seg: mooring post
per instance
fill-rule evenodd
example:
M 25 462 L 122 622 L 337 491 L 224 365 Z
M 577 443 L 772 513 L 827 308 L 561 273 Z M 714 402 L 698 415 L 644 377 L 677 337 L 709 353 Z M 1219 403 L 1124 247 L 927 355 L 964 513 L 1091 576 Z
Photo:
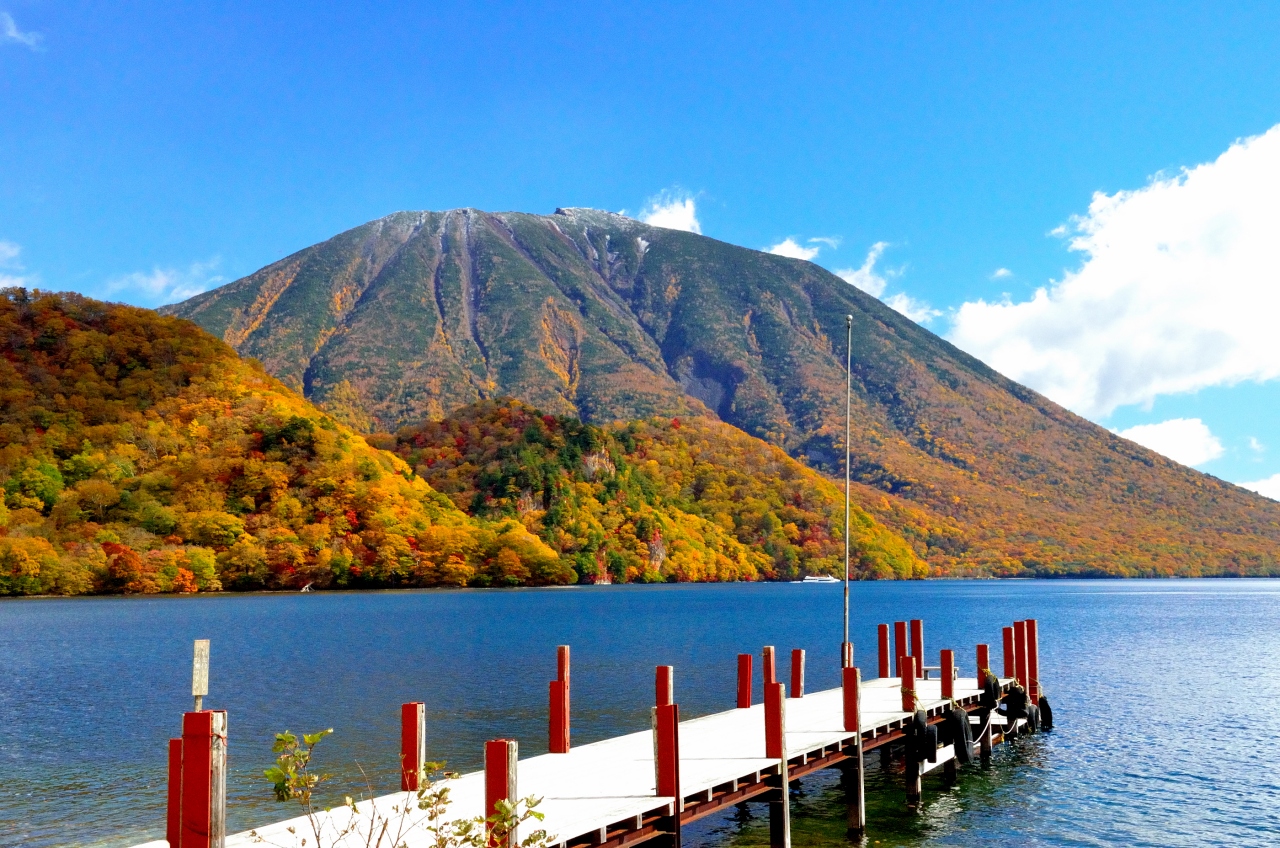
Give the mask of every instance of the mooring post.
M 802 698 L 804 694 L 805 666 L 805 651 L 801 649 L 793 649 L 791 653 L 791 698 Z
M 841 668 L 850 667 L 854 665 L 854 643 L 850 641 L 841 643 Z
M 852 838 L 860 838 L 865 830 L 865 788 L 863 762 L 863 745 L 860 729 L 860 670 L 855 667 L 847 667 L 842 670 L 843 722 L 845 731 L 856 734 L 854 741 L 845 743 L 845 753 L 849 758 L 842 770 L 842 777 L 846 798 L 848 835 Z
M 484 751 L 485 787 L 485 801 L 484 814 L 486 819 L 499 814 L 499 801 L 514 805 L 518 798 L 517 780 L 518 744 L 515 740 L 498 739 L 485 742 Z M 518 843 L 517 835 L 513 832 L 506 834 L 501 844 L 506 848 Z M 486 826 L 490 834 L 489 845 L 494 848 L 498 845 L 498 838 L 493 832 L 494 828 L 491 823 Z
M 915 672 L 918 679 L 923 677 L 924 653 L 924 637 L 923 624 L 922 620 L 917 619 L 910 621 L 910 631 L 911 655 L 916 658 Z
M 751 654 L 738 654 L 737 696 L 737 708 L 749 708 L 752 704 L 753 680 L 753 658 Z
M 916 708 L 915 675 L 915 658 L 907 654 L 899 658 L 899 676 L 901 680 L 902 711 L 910 713 L 914 712 Z
M 681 841 L 680 817 L 684 807 L 680 778 L 679 737 L 679 710 L 675 703 L 656 705 L 652 711 L 652 718 L 656 792 L 659 797 L 672 797 L 671 816 L 664 818 L 659 827 L 668 834 L 668 843 L 679 848 Z
M 979 746 L 981 762 L 983 766 L 989 765 L 993 750 L 993 733 L 990 718 L 993 711 L 985 709 L 979 712 L 980 719 L 982 723 L 982 729 L 979 736 Z
M 204 711 L 184 713 L 181 751 L 182 765 L 181 824 L 179 838 L 182 848 L 223 848 L 225 841 L 225 793 L 227 716 L 225 711 Z
M 883 680 L 892 676 L 889 627 L 887 624 L 879 624 L 877 628 L 878 646 L 878 677 Z
M 407 792 L 420 790 L 426 759 L 425 736 L 425 702 L 410 702 L 402 704 L 401 717 L 401 790 Z
M 1014 632 L 1012 627 L 1002 627 L 1003 647 L 1003 678 L 1012 678 L 1016 677 L 1016 673 Z
M 984 672 L 989 669 L 989 646 L 986 644 L 978 644 L 976 647 L 976 673 L 977 685 L 980 690 L 983 686 L 984 680 L 983 676 Z
M 918 810 L 920 803 L 922 791 L 922 768 L 912 741 L 907 742 L 904 766 L 904 776 L 906 800 L 909 809 Z
M 571 679 L 570 646 L 562 645 L 557 647 L 557 679 L 549 684 L 549 717 L 548 750 L 552 753 L 568 753 L 571 745 Z
M 168 756 L 168 782 L 166 826 L 166 838 L 171 848 L 180 848 L 182 823 L 181 816 L 182 782 L 182 753 L 183 739 L 169 739 Z
M 899 658 L 909 653 L 907 629 L 907 621 L 896 621 L 894 624 L 894 668 L 896 669 L 900 666 Z
M 1028 687 L 1029 676 L 1027 658 L 1027 634 L 1025 621 L 1016 621 L 1014 627 L 1015 665 L 1016 677 L 1024 688 Z
M 940 655 L 941 697 L 948 700 L 954 698 L 954 651 L 945 648 Z
M 657 666 L 655 676 L 655 706 L 662 706 L 674 704 L 674 683 L 672 666 Z
M 776 682 L 765 686 L 765 757 L 779 760 L 778 773 L 768 781 L 775 790 L 770 796 L 770 848 L 790 848 L 789 805 L 789 781 L 785 733 L 785 707 L 786 693 L 784 684 Z
M 776 670 L 775 651 L 774 646 L 764 646 L 762 654 L 762 671 L 763 685 L 768 686 L 777 682 Z
M 1036 619 L 1027 619 L 1026 626 L 1028 665 L 1028 691 L 1033 705 L 1038 705 L 1041 692 L 1041 688 L 1038 676 L 1038 625 Z

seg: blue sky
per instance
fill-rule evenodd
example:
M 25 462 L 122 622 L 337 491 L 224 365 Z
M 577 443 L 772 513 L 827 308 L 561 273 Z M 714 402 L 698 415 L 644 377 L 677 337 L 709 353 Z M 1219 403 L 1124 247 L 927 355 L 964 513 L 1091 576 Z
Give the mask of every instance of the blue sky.
M 1176 457 L 1232 481 L 1258 481 L 1280 473 L 1280 336 L 1274 329 L 1280 274 L 1266 236 L 1280 227 L 1280 124 L 1280 10 L 1266 3 L 1054 6 L 883 4 L 640 4 L 403 6 L 91 4 L 0 1 L 0 279 L 151 305 L 236 278 L 300 248 L 393 210 L 461 207 L 538 212 L 575 204 L 645 215 L 666 208 L 666 221 L 753 248 L 791 244 L 915 316 L 993 365 L 1108 427 L 1125 430 Z

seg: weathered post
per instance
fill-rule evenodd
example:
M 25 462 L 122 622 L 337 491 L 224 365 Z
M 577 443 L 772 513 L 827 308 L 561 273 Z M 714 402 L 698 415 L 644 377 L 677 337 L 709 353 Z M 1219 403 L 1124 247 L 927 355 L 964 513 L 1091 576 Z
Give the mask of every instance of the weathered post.
M 924 655 L 924 641 L 923 624 L 922 620 L 917 619 L 910 621 L 910 629 L 911 655 L 916 658 L 915 671 L 917 678 L 923 678 Z
M 426 760 L 425 737 L 425 702 L 411 702 L 402 704 L 401 717 L 401 791 L 414 792 L 420 789 Z
M 683 797 L 680 779 L 679 736 L 679 710 L 675 703 L 656 705 L 652 711 L 652 718 L 656 790 L 658 797 L 672 797 L 672 814 L 664 820 L 660 826 L 669 836 L 668 843 L 678 848 L 681 843 L 680 819 L 683 808 Z
M 168 782 L 166 828 L 166 839 L 169 843 L 170 848 L 180 848 L 182 823 L 181 814 L 182 788 L 182 753 L 183 739 L 169 739 L 168 756 Z
M 801 649 L 793 649 L 791 653 L 791 698 L 802 698 L 804 694 L 805 664 L 805 651 Z
M 226 711 L 205 711 L 184 713 L 181 751 L 182 763 L 182 782 L 180 844 L 186 848 L 223 848 L 225 840 L 225 789 L 227 718 Z
M 860 838 L 865 830 L 865 787 L 863 765 L 863 745 L 860 729 L 860 670 L 855 667 L 847 667 L 842 670 L 843 718 L 845 731 L 856 734 L 854 741 L 845 743 L 845 752 L 849 758 L 842 768 L 842 782 L 845 792 L 847 811 L 847 831 L 851 838 Z
M 1038 673 L 1038 622 L 1034 619 L 1027 619 L 1026 625 L 1028 664 L 1028 689 L 1032 704 L 1038 705 L 1041 689 Z
M 485 801 L 484 814 L 486 818 L 500 814 L 499 803 L 515 804 L 518 798 L 517 780 L 518 744 L 515 740 L 498 739 L 486 742 L 484 750 L 485 785 Z M 502 843 L 502 848 L 510 848 L 518 842 L 516 833 L 508 833 Z M 494 834 L 492 825 L 487 825 L 490 834 L 489 845 L 493 848 L 498 848 L 498 837 Z
M 753 658 L 751 654 L 738 654 L 737 694 L 737 708 L 748 708 L 752 706 L 753 672 L 752 668 Z
M 193 678 L 192 693 L 194 701 L 194 711 L 198 712 L 202 710 L 202 698 L 208 695 L 210 655 L 210 640 L 209 639 L 194 640 L 193 665 Z
M 889 627 L 886 623 L 877 626 L 878 646 L 878 678 L 884 679 L 892 676 Z
M 989 646 L 986 644 L 978 644 L 976 647 L 976 677 L 979 690 L 983 687 L 983 675 L 985 671 L 989 669 Z
M 762 673 L 763 683 L 766 687 L 777 682 L 776 672 L 775 651 L 774 646 L 764 646 L 762 654 Z
M 902 711 L 910 713 L 914 712 L 916 708 L 915 673 L 915 658 L 909 655 L 905 655 L 899 658 L 899 675 L 901 682 Z
M 1016 677 L 1016 657 L 1013 627 L 1002 627 L 1003 647 L 1003 678 L 1012 678 Z
M 941 698 L 951 700 L 954 696 L 954 651 L 947 649 L 943 649 L 940 655 L 941 693 Z
M 775 682 L 765 686 L 765 757 L 779 760 L 778 774 L 769 778 L 768 782 L 775 791 L 769 793 L 770 815 L 770 848 L 790 848 L 789 805 L 789 781 L 785 734 L 785 685 Z
M 657 666 L 655 676 L 655 706 L 662 706 L 674 704 L 674 683 L 672 666 Z
M 1027 658 L 1027 638 L 1025 621 L 1017 621 L 1014 625 L 1015 669 L 1017 679 L 1024 688 L 1028 687 L 1029 676 Z
M 899 658 L 909 654 L 907 627 L 907 622 L 903 621 L 898 621 L 894 623 L 894 668 L 897 669 L 900 665 Z
M 853 642 L 841 642 L 841 668 L 850 667 L 854 665 L 854 646 Z

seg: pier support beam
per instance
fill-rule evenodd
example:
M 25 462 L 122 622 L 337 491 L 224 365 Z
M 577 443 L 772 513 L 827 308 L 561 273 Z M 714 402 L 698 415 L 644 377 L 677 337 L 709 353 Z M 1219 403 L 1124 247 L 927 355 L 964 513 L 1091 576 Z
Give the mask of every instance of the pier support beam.
M 993 748 L 993 733 L 990 719 L 991 715 L 991 710 L 983 710 L 978 713 L 982 722 L 978 740 L 981 764 L 986 767 L 990 764 Z
M 786 693 L 784 684 L 775 682 L 765 686 L 765 757 L 779 760 L 778 773 L 767 781 L 776 791 L 769 793 L 770 815 L 770 848 L 790 848 L 789 776 L 786 747 L 785 718 Z
M 202 711 L 184 713 L 182 740 L 182 778 L 179 844 L 185 848 L 223 848 L 225 841 L 225 794 L 227 716 L 225 711 Z
M 498 814 L 498 801 L 514 804 L 518 799 L 517 778 L 518 744 L 515 740 L 499 739 L 486 742 L 484 750 L 485 784 L 485 818 Z M 490 843 L 491 848 L 511 848 L 515 843 L 517 834 L 512 833 L 506 835 L 500 846 L 495 844 L 497 840 L 491 836 Z
M 426 760 L 425 749 L 425 705 L 422 701 L 402 704 L 401 719 L 401 750 L 400 755 L 401 791 L 416 792 L 420 787 Z
M 892 673 L 889 627 L 886 623 L 877 626 L 878 648 L 878 678 L 883 679 L 891 677 Z
M 849 758 L 841 767 L 842 784 L 845 793 L 847 812 L 847 834 L 852 839 L 860 839 L 865 833 L 865 783 L 862 739 L 860 729 L 860 670 L 855 667 L 846 667 L 842 672 L 843 715 L 845 731 L 857 734 L 853 741 L 845 744 L 845 753 Z
M 753 658 L 751 654 L 739 654 L 737 666 L 737 708 L 749 708 L 752 704 L 753 680 Z
M 801 649 L 793 649 L 791 653 L 791 698 L 802 698 L 804 694 L 805 666 L 805 651 Z M 851 647 L 851 643 L 843 643 L 847 648 Z
M 680 821 L 683 808 L 683 797 L 680 776 L 679 735 L 679 708 L 675 703 L 658 705 L 653 708 L 652 718 L 656 792 L 659 797 L 672 797 L 672 814 L 664 819 L 658 826 L 665 834 L 664 844 L 677 848 L 681 846 L 681 834 Z

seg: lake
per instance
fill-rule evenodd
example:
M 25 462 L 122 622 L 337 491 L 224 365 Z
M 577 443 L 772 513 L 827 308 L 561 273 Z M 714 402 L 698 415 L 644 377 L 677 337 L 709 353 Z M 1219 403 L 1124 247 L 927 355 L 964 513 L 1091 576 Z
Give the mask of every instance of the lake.
M 777 645 L 783 680 L 790 648 L 807 648 L 810 691 L 837 686 L 841 593 L 839 585 L 741 584 L 581 587 L 558 589 L 0 600 L 0 846 L 129 845 L 163 836 L 166 740 L 177 733 L 189 698 L 192 639 L 212 639 L 211 690 L 205 706 L 229 710 L 229 831 L 285 817 L 261 776 L 275 731 L 336 728 L 316 754 L 335 791 L 361 786 L 361 769 L 380 791 L 397 785 L 400 702 L 427 702 L 428 754 L 463 772 L 479 768 L 484 739 L 516 737 L 525 756 L 545 751 L 547 681 L 555 677 L 555 645 L 571 644 L 573 652 L 573 742 L 579 744 L 647 727 L 654 665 L 673 664 L 682 716 L 692 717 L 733 707 L 737 653 Z M 899 777 L 879 773 L 877 757 L 868 757 L 868 845 L 1273 845 L 1280 841 L 1280 780 L 1274 767 L 1275 704 L 1280 702 L 1280 582 L 1257 580 L 957 581 L 854 584 L 851 629 L 863 675 L 874 675 L 875 624 L 922 617 L 930 664 L 943 646 L 956 649 L 963 673 L 972 675 L 974 644 L 988 641 L 998 664 L 1001 626 L 1021 617 L 1039 619 L 1041 675 L 1058 729 L 999 747 L 991 768 L 967 767 L 953 788 L 929 774 L 920 815 L 905 812 Z M 843 802 L 833 776 L 807 780 L 793 811 L 795 845 L 843 843 Z M 768 844 L 763 804 L 686 827 L 686 845 L 711 847 Z

